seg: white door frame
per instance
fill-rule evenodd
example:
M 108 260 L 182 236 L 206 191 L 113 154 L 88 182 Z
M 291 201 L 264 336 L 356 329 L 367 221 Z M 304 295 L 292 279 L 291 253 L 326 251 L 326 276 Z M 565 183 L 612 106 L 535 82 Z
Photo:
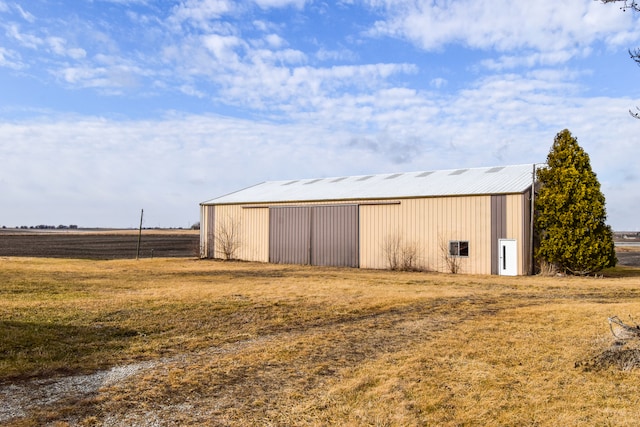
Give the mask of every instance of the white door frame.
M 515 239 L 514 239 L 499 239 L 498 245 L 499 265 L 498 267 L 499 275 L 514 276 L 518 274 L 517 242 Z

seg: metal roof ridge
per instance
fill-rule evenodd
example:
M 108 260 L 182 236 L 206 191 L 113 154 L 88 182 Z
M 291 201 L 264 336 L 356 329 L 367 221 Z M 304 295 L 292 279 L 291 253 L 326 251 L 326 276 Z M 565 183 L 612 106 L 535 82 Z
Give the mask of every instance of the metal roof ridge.
M 270 180 L 264 181 L 256 185 L 266 184 L 289 183 L 287 182 L 298 181 L 294 184 L 305 184 L 305 182 L 317 180 L 325 180 L 329 182 L 332 180 L 339 179 L 343 180 L 348 179 L 355 179 L 355 180 L 366 177 L 377 178 L 384 178 L 394 174 L 407 175 L 419 174 L 428 172 L 435 173 L 449 173 L 464 169 L 468 171 L 488 170 L 499 167 L 503 168 L 530 167 L 534 165 L 540 165 L 540 163 L 521 163 L 523 164 L 486 166 L 478 167 L 462 167 L 445 169 L 418 170 L 403 172 L 398 172 L 376 173 L 357 175 L 352 175 L 330 176 L 321 178 L 317 177 L 303 178 L 295 178 L 279 180 Z M 251 186 L 244 189 L 254 187 Z

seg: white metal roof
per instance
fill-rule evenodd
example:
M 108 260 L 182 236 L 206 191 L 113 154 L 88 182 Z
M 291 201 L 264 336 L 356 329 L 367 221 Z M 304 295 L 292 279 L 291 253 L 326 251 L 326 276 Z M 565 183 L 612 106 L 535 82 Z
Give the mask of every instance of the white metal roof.
M 533 163 L 522 165 L 401 173 L 338 177 L 264 182 L 202 203 L 204 205 L 248 203 L 270 203 L 312 201 L 375 199 L 493 194 L 505 194 L 522 193 L 532 186 Z

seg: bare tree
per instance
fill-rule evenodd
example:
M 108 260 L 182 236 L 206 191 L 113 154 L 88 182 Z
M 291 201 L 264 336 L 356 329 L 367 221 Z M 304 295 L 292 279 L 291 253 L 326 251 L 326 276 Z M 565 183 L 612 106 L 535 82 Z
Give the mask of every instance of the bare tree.
M 616 338 L 621 339 L 640 338 L 640 326 L 630 317 L 634 325 L 630 325 L 625 323 L 617 316 L 613 316 L 608 318 L 609 325 L 612 333 Z
M 635 0 L 601 0 L 602 3 L 622 3 L 621 9 L 624 11 L 628 10 L 626 9 L 631 9 L 636 11 L 640 11 L 640 4 Z
M 235 259 L 237 252 L 241 245 L 241 225 L 239 220 L 227 216 L 226 218 L 218 223 L 215 230 L 215 242 L 217 251 L 223 254 L 225 260 L 230 260 Z

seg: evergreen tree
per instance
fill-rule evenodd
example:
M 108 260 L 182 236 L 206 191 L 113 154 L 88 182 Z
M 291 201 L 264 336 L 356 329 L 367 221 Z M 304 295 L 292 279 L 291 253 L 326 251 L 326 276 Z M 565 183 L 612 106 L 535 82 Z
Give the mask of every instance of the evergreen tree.
M 606 223 L 605 199 L 600 189 L 600 184 L 591 168 L 589 156 L 579 145 L 576 138 L 566 129 L 557 134 L 552 147 L 547 157 L 547 166 L 537 171 L 540 188 L 535 201 L 536 214 L 535 223 L 540 239 L 537 255 L 539 259 L 544 260 L 567 272 L 578 275 L 585 275 L 597 272 L 605 268 L 615 266 L 616 260 L 612 229 Z

